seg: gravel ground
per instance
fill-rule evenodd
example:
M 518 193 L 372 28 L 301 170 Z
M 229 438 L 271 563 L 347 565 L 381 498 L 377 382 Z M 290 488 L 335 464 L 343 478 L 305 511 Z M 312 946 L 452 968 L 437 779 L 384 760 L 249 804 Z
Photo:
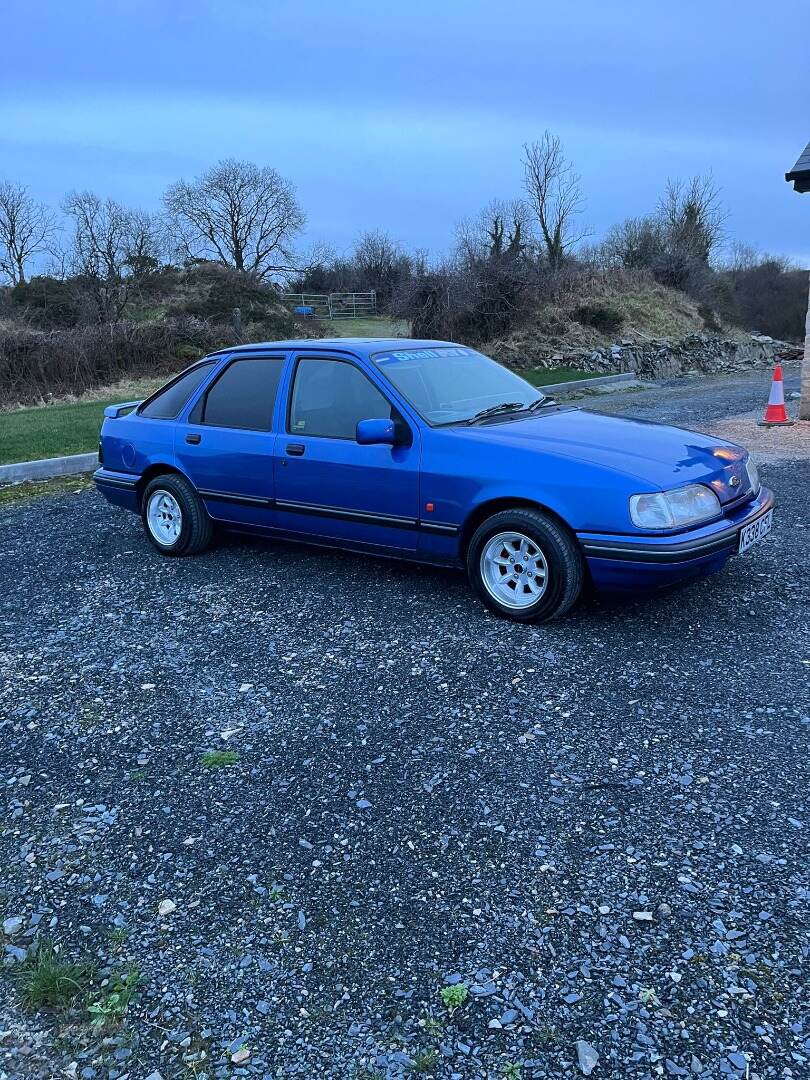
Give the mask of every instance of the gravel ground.
M 93 491 L 39 498 L 0 510 L 0 776 L 5 798 L 0 850 L 0 905 L 6 973 L 0 972 L 0 1076 L 105 1078 L 239 1076 L 351 1078 L 440 1077 L 808 1077 L 810 1056 L 806 990 L 808 873 L 808 460 L 762 466 L 780 501 L 774 534 L 719 575 L 674 592 L 608 603 L 587 601 L 561 622 L 530 629 L 491 618 L 455 573 L 232 538 L 197 560 L 162 560 L 141 538 L 137 519 L 110 509 Z M 137 968 L 139 985 L 123 1018 L 93 1030 L 83 1001 L 66 1013 L 33 1012 L 22 1003 L 14 976 L 45 933 L 71 958 L 94 958 L 97 982 Z M 593 399 L 596 409 L 702 426 L 755 408 L 768 381 L 762 375 L 677 384 Z M 199 759 L 213 749 L 237 755 L 228 768 L 205 768 Z

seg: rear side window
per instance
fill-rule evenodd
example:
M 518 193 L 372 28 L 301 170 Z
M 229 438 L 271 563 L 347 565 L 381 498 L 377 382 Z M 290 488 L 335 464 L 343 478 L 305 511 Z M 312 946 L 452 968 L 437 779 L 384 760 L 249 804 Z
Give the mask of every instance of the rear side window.
M 150 418 L 167 419 L 173 419 L 177 417 L 192 395 L 210 373 L 213 362 L 198 365 L 183 374 L 165 388 L 157 392 L 139 412 L 139 415 Z
M 328 359 L 302 358 L 297 365 L 290 409 L 289 432 L 298 434 L 355 440 L 357 423 L 364 419 L 392 418 L 392 405 L 359 369 L 350 363 Z
M 234 361 L 226 368 L 209 389 L 190 418 L 192 422 L 226 427 L 263 431 L 271 430 L 274 405 L 282 370 L 283 357 L 247 357 Z

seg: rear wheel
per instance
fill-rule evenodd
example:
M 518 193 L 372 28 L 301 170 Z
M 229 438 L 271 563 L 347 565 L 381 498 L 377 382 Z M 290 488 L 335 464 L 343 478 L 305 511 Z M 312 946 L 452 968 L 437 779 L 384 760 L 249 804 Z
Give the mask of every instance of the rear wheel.
M 162 554 L 175 556 L 197 554 L 209 545 L 212 535 L 212 523 L 198 495 L 190 483 L 183 477 L 176 474 L 163 474 L 150 481 L 144 492 L 142 500 L 142 518 L 147 537 Z
M 468 545 L 467 568 L 472 585 L 487 607 L 499 615 L 520 622 L 544 621 L 563 614 L 573 606 L 580 594 L 584 579 L 583 557 L 574 536 L 562 523 L 538 510 L 517 508 L 495 514 L 480 525 Z

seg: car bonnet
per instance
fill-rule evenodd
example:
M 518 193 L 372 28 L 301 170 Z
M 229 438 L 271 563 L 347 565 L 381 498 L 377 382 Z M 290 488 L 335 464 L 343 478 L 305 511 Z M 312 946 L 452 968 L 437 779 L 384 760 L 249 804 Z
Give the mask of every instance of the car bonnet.
M 559 410 L 535 416 L 461 429 L 484 441 L 599 465 L 637 478 L 662 490 L 697 481 L 711 486 L 722 503 L 737 500 L 748 488 L 748 479 L 744 464 L 746 450 L 734 444 L 684 429 L 637 419 L 607 416 L 581 410 Z

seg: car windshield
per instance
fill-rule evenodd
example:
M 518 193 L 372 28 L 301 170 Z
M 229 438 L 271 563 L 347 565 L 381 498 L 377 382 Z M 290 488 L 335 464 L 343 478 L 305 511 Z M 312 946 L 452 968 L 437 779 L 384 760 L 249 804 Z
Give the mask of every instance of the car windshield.
M 467 422 L 521 411 L 542 403 L 543 395 L 531 384 L 485 355 L 464 346 L 439 346 L 433 347 L 393 350 L 375 354 L 372 359 L 378 369 L 431 425 L 438 426 Z

